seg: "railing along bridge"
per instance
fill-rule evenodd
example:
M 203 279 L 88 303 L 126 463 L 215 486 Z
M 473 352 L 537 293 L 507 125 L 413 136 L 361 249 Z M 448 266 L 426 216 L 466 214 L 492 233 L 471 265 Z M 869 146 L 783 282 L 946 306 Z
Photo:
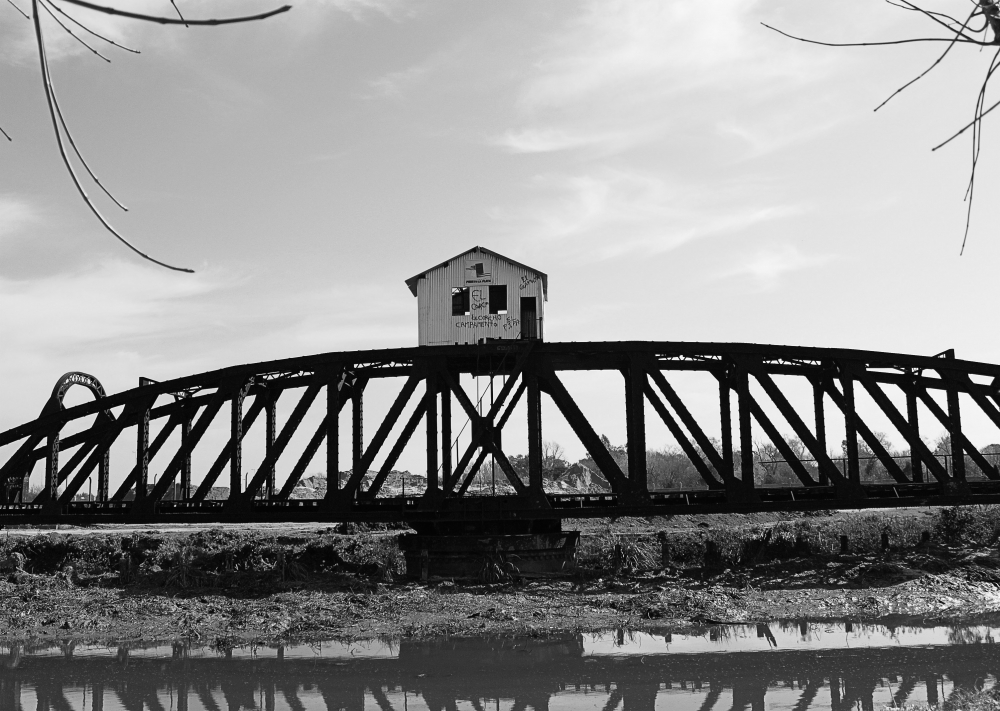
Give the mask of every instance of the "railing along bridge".
M 564 518 L 1000 502 L 1000 470 L 980 446 L 1000 439 L 1000 366 L 956 359 L 951 351 L 932 357 L 852 350 L 744 344 L 661 342 L 507 342 L 470 346 L 431 347 L 333 353 L 238 366 L 163 382 L 144 380 L 134 389 L 108 396 L 93 377 L 77 372 L 62 377 L 38 418 L 0 434 L 0 525 L 35 523 L 271 521 L 402 521 L 441 525 L 490 521 L 507 531 Z M 546 494 L 543 478 L 542 395 L 572 429 L 611 489 L 597 494 Z M 568 371 L 614 371 L 622 376 L 627 443 L 623 454 L 608 448 L 563 381 Z M 650 487 L 647 465 L 647 403 L 696 469 L 701 486 L 658 491 Z M 405 447 L 415 438 L 426 439 L 426 488 L 387 496 L 383 488 Z M 717 408 L 710 418 L 696 416 L 672 382 L 680 371 L 701 373 L 717 386 Z M 754 478 L 754 438 L 769 440 L 796 478 L 793 485 L 763 486 Z M 527 420 L 527 467 L 512 465 L 504 431 L 520 404 Z M 399 384 L 396 398 L 379 420 L 364 405 L 366 388 L 380 379 Z M 471 485 L 485 460 L 492 458 L 512 494 L 484 496 Z M 111 446 L 123 440 L 135 443 L 135 457 L 115 491 L 110 487 Z M 245 479 L 244 438 L 259 419 L 264 419 L 264 455 Z M 292 498 L 292 493 L 310 466 L 329 473 L 322 498 Z M 502 383 L 485 406 L 468 393 L 461 379 L 470 376 L 502 377 Z M 213 426 L 225 426 L 229 440 L 195 473 L 191 460 L 214 441 L 205 434 Z M 951 437 L 946 460 L 931 450 L 920 435 L 928 423 Z M 888 452 L 871 412 L 910 448 L 904 460 Z M 62 396 L 74 384 L 92 389 L 96 400 L 65 409 Z M 288 444 L 304 422 L 319 422 L 294 460 Z M 861 474 L 865 457 L 878 459 L 884 481 L 864 481 Z M 45 467 L 42 491 L 28 496 L 26 483 L 36 465 Z M 285 392 L 299 397 L 289 415 L 279 422 L 276 403 Z M 831 457 L 827 433 L 835 426 L 843 436 L 843 456 Z M 985 423 L 986 438 L 977 446 L 962 419 Z M 456 420 L 467 422 L 464 444 L 455 450 Z M 217 484 L 228 484 L 228 498 L 216 501 L 210 494 Z M 150 467 L 155 458 L 161 474 L 151 482 Z M 867 416 L 855 406 L 860 394 L 865 398 Z M 341 426 L 350 447 L 341 452 Z M 279 463 L 289 473 L 279 482 Z

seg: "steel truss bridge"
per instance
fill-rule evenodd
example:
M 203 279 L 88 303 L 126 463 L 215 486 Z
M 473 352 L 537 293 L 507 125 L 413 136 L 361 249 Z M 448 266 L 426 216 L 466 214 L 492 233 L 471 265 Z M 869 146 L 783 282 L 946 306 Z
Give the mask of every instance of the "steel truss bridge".
M 479 345 L 330 353 L 228 368 L 164 382 L 144 380 L 134 389 L 108 396 L 93 377 L 75 372 L 62 377 L 38 418 L 0 434 L 0 524 L 335 521 L 404 522 L 440 533 L 467 530 L 470 521 L 495 532 L 535 532 L 564 518 L 935 505 L 1000 502 L 1000 468 L 979 446 L 1000 439 L 1000 366 L 956 359 L 952 350 L 934 357 L 837 349 L 722 343 L 509 341 Z M 574 432 L 611 488 L 609 493 L 574 495 L 546 493 L 543 486 L 543 393 Z M 614 371 L 622 376 L 627 443 L 624 456 L 608 448 L 563 381 L 567 371 Z M 650 490 L 646 458 L 647 404 L 679 444 L 702 480 L 698 488 Z M 426 490 L 386 496 L 382 487 L 404 449 L 415 437 L 426 440 Z M 716 386 L 718 408 L 710 419 L 696 417 L 672 383 L 680 371 L 697 372 Z M 798 481 L 795 485 L 763 486 L 754 479 L 754 438 L 770 440 Z M 504 447 L 503 430 L 522 401 L 527 419 L 527 472 L 515 470 Z M 398 394 L 380 420 L 364 409 L 366 387 L 382 378 L 399 384 Z M 514 493 L 487 497 L 469 487 L 489 456 Z M 135 459 L 120 486 L 109 489 L 111 446 L 122 439 L 135 445 Z M 265 421 L 264 453 L 248 482 L 244 477 L 244 439 L 259 418 Z M 305 499 L 289 497 L 310 466 L 331 473 L 324 498 Z M 228 434 L 228 442 L 207 459 L 213 462 L 195 483 L 191 457 L 209 446 L 205 434 L 214 423 Z M 485 407 L 465 390 L 463 376 L 502 376 L 503 385 Z M 886 420 L 910 449 L 907 458 L 892 457 L 875 430 Z M 922 424 L 951 435 L 948 456 L 932 452 L 921 437 Z M 311 412 L 319 423 L 296 458 L 288 455 L 290 440 Z M 73 384 L 90 388 L 96 400 L 65 409 L 61 402 Z M 843 457 L 830 457 L 827 422 L 845 433 Z M 962 419 L 987 423 L 991 440 L 973 444 Z M 45 473 L 42 492 L 26 497 L 25 480 L 42 461 Z M 881 481 L 863 481 L 864 455 L 876 459 L 885 475 Z M 284 392 L 298 394 L 291 414 L 279 422 L 275 405 Z M 466 422 L 468 443 L 455 450 L 456 420 Z M 209 491 L 228 482 L 228 500 L 213 500 Z M 350 452 L 341 452 L 341 426 L 349 430 Z M 860 394 L 879 422 L 855 407 Z M 150 482 L 150 465 L 155 457 L 161 475 Z M 97 493 L 80 501 L 85 484 Z M 276 476 L 280 464 L 289 473 L 280 482 Z M 368 473 L 381 460 L 374 478 Z

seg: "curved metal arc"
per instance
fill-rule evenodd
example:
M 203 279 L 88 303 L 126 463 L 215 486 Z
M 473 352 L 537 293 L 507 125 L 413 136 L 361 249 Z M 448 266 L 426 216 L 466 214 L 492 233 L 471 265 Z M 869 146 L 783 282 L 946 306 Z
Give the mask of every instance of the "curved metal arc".
M 311 372 L 323 367 L 350 367 L 358 363 L 374 365 L 368 377 L 388 377 L 403 374 L 398 372 L 382 372 L 380 368 L 398 365 L 404 367 L 426 357 L 453 356 L 475 356 L 482 346 L 437 346 L 431 347 L 335 352 L 229 367 L 135 388 L 102 398 L 100 403 L 86 403 L 52 414 L 41 416 L 32 421 L 0 433 L 0 447 L 41 429 L 123 405 L 149 387 L 158 395 L 198 387 L 203 389 L 217 388 L 224 379 L 281 372 Z M 599 354 L 608 355 L 630 351 L 647 353 L 657 357 L 722 357 L 733 354 L 762 355 L 767 372 L 775 372 L 779 364 L 770 361 L 815 361 L 842 358 L 866 363 L 867 368 L 934 370 L 942 366 L 941 359 L 929 356 L 855 350 L 739 343 L 633 341 L 628 342 L 556 343 L 534 342 L 532 351 L 541 357 L 553 360 Z M 947 361 L 950 370 L 1000 379 L 1000 365 L 955 359 Z M 564 362 L 554 362 L 554 370 L 577 370 Z M 716 367 L 716 361 L 704 361 L 702 370 Z M 660 369 L 671 369 L 668 361 L 659 363 Z

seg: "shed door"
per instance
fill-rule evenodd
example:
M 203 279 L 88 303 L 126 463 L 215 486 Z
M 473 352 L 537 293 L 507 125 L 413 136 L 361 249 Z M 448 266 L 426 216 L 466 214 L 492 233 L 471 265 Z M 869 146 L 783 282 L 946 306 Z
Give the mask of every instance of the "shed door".
M 521 297 L 520 302 L 521 339 L 538 339 L 538 324 L 536 304 L 536 297 Z

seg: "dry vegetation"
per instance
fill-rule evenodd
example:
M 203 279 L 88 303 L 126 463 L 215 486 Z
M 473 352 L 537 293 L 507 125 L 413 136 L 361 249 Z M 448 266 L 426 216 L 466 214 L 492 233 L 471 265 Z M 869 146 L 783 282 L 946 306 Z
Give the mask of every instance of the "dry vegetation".
M 396 541 L 397 531 L 348 525 L 282 534 L 241 530 L 212 530 L 184 533 L 6 534 L 0 541 L 0 627 L 4 639 L 72 638 L 104 641 L 149 638 L 258 641 L 413 635 L 504 633 L 534 634 L 609 629 L 690 629 L 692 625 L 798 619 L 876 620 L 897 616 L 957 622 L 1000 611 L 1000 507 L 967 507 L 935 511 L 824 513 L 788 521 L 776 515 L 678 517 L 671 519 L 580 522 L 583 529 L 575 568 L 559 576 L 524 578 L 514 566 L 484 565 L 482 580 L 406 580 Z

